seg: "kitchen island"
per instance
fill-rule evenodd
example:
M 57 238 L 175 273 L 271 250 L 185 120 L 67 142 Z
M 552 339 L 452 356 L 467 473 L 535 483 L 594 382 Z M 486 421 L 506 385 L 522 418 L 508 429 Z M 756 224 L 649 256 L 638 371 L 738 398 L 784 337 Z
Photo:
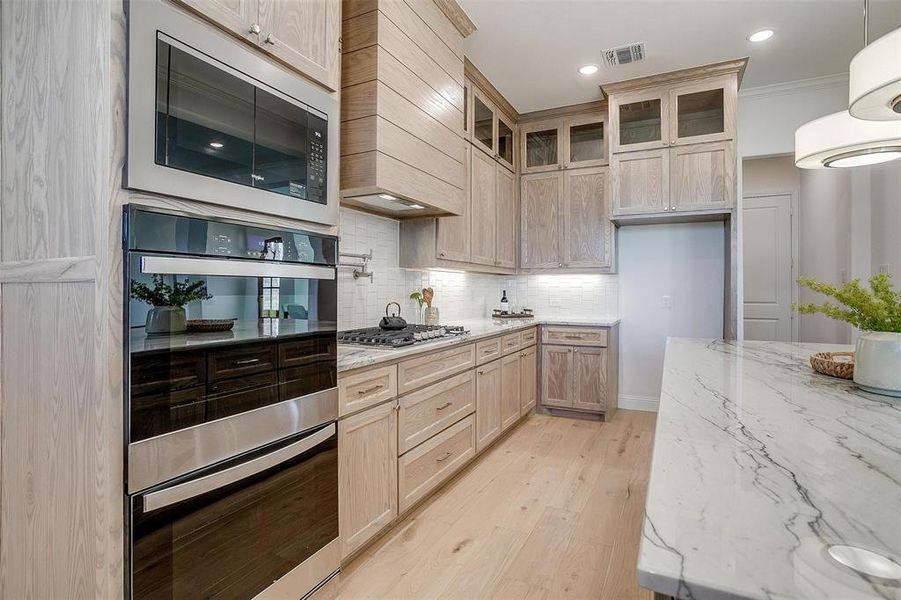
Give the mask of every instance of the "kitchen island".
M 852 545 L 888 558 L 879 565 L 887 574 L 901 562 L 901 404 L 897 399 L 861 392 L 852 382 L 813 373 L 807 359 L 815 351 L 849 349 L 832 345 L 668 339 L 664 373 L 638 567 L 640 584 L 661 594 L 693 599 L 776 598 L 901 598 L 901 580 L 863 575 L 833 560 L 828 549 L 834 545 Z

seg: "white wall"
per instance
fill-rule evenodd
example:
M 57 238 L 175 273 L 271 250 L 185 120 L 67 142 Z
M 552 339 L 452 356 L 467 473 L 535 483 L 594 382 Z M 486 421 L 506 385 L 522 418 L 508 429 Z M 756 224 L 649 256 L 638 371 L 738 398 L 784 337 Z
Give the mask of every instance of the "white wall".
M 619 232 L 618 249 L 620 258 L 619 271 L 621 330 L 619 387 L 621 406 L 655 409 L 659 399 L 666 337 L 671 336 L 721 338 L 723 333 L 724 273 L 724 255 L 725 231 L 722 223 L 694 223 L 622 227 Z M 663 296 L 669 296 L 671 308 L 664 307 Z

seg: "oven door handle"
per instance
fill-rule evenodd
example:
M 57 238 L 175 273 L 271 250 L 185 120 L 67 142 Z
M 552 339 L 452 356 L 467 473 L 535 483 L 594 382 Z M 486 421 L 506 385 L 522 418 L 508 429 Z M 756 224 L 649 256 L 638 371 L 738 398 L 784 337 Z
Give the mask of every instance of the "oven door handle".
M 145 274 L 158 274 L 216 276 L 279 277 L 290 278 L 331 280 L 337 279 L 335 267 L 280 263 L 264 261 L 253 261 L 162 256 L 141 256 L 141 272 Z
M 206 476 L 144 495 L 144 513 L 164 508 L 181 501 L 193 498 L 241 480 L 295 457 L 323 443 L 332 437 L 337 431 L 336 425 L 333 423 L 307 437 L 294 443 L 254 459 Z

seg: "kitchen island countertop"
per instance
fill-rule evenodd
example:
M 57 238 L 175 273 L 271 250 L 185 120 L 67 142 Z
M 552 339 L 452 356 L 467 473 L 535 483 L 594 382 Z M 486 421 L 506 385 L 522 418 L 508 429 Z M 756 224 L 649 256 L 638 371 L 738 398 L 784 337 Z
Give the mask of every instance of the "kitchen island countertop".
M 416 344 L 400 348 L 388 349 L 354 345 L 338 344 L 338 373 L 382 363 L 394 362 L 402 358 L 409 358 L 415 355 L 439 350 L 456 345 L 470 343 L 483 339 L 540 325 L 594 326 L 611 327 L 619 323 L 618 317 L 600 316 L 586 319 L 573 317 L 520 319 L 484 319 L 455 321 L 450 325 L 461 325 L 470 332 L 464 335 L 442 339 L 438 341 Z
M 811 371 L 808 356 L 816 351 L 849 349 L 832 345 L 668 339 L 638 568 L 640 584 L 663 594 L 695 599 L 883 598 L 901 600 L 901 581 L 866 577 L 834 561 L 827 552 L 830 545 L 847 544 L 867 549 L 901 563 L 901 401 L 860 391 L 851 381 L 832 378 Z

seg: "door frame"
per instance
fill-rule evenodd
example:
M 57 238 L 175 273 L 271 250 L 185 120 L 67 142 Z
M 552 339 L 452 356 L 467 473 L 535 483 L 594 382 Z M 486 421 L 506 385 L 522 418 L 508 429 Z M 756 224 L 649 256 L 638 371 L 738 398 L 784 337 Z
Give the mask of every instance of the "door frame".
M 797 187 L 788 190 L 778 191 L 774 190 L 761 193 L 742 194 L 742 213 L 744 209 L 744 203 L 745 199 L 774 197 L 775 196 L 791 196 L 790 206 L 791 250 L 791 304 L 798 304 L 800 297 L 800 287 L 797 282 L 799 275 L 800 241 L 800 205 L 799 201 L 800 191 Z M 791 342 L 800 342 L 800 319 L 795 310 L 791 310 Z M 744 232 L 742 232 L 742 239 L 744 242 Z M 742 266 L 742 276 L 744 271 Z M 744 220 L 741 225 L 744 226 Z

